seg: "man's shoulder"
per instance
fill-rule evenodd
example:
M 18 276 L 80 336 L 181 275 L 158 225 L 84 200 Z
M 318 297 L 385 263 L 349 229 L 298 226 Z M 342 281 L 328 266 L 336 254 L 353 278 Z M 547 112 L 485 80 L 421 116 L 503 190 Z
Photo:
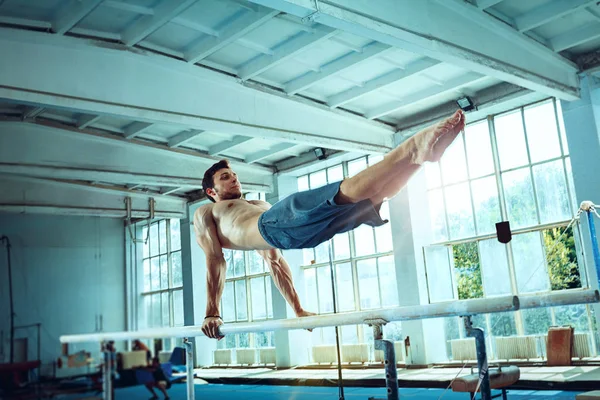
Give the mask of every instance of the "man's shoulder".
M 209 203 L 200 207 L 195 211 L 194 216 L 194 222 L 198 221 L 200 222 L 204 219 L 209 216 L 212 216 L 213 212 L 214 203 Z

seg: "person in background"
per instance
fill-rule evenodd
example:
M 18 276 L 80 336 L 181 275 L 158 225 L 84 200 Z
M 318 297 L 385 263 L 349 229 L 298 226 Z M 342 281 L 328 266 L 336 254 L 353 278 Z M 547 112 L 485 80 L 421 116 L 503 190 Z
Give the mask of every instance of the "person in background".
M 146 351 L 147 357 L 147 363 L 151 365 L 151 361 L 152 357 L 150 349 L 142 342 L 138 339 L 133 340 L 133 345 L 132 350 L 135 351 Z
M 170 400 L 167 391 L 171 387 L 171 383 L 165 374 L 163 370 L 157 357 L 152 358 L 152 366 L 151 364 L 152 373 L 154 380 L 150 382 L 145 383 L 146 388 L 151 392 L 153 396 L 148 400 L 158 400 L 158 397 L 154 389 L 155 388 L 161 391 L 164 396 L 164 400 Z

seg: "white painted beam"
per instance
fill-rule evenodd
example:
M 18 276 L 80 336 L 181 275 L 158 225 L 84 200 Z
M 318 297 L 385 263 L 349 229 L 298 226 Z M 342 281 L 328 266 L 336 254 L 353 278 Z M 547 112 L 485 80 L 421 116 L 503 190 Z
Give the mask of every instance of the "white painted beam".
M 151 7 L 147 7 L 129 3 L 123 1 L 117 0 L 105 0 L 102 2 L 102 6 L 108 7 L 119 10 L 126 11 L 132 13 L 143 15 L 154 15 L 154 11 Z
M 274 146 L 269 149 L 264 150 L 256 152 L 247 156 L 244 161 L 249 164 L 251 164 L 272 156 L 289 150 L 296 146 L 295 144 L 286 143 L 282 143 Z
M 236 136 L 231 140 L 220 143 L 213 146 L 209 148 L 208 153 L 209 155 L 214 156 L 228 151 L 235 147 L 247 142 L 254 138 L 242 136 Z
M 187 218 L 187 207 L 185 199 L 157 194 L 153 195 L 124 189 L 94 186 L 92 185 L 52 179 L 42 179 L 23 176 L 4 174 L 0 179 L 0 184 L 3 189 L 0 193 L 0 210 L 10 212 L 73 215 L 84 215 L 123 218 L 127 216 L 125 198 L 130 198 L 132 207 L 132 218 L 146 218 L 150 215 L 149 202 L 151 198 L 155 200 L 155 218 Z
M 343 0 L 331 0 L 319 3 L 318 13 L 313 0 L 248 0 L 254 3 L 280 10 L 302 18 L 309 18 L 315 22 L 431 58 L 450 63 L 465 69 L 570 101 L 577 99 L 579 95 L 578 70 L 575 64 L 534 40 L 481 11 L 475 6 L 462 0 L 413 1 L 409 0 L 379 0 L 375 2 L 367 2 Z
M 160 28 L 195 3 L 198 0 L 163 0 L 154 10 L 153 14 L 145 16 L 128 28 L 122 33 L 122 42 L 129 46 L 133 46 Z
M 418 60 L 410 64 L 404 69 L 398 69 L 371 80 L 367 82 L 361 87 L 352 88 L 338 94 L 332 96 L 327 99 L 327 104 L 333 108 L 338 107 L 355 100 L 365 95 L 386 87 L 402 79 L 425 71 L 441 63 L 438 61 L 426 58 Z
M 89 0 L 83 1 L 79 0 L 70 0 L 57 12 L 57 18 L 52 23 L 52 29 L 56 34 L 63 35 L 76 25 L 89 14 L 99 5 L 102 3 L 102 0 Z
M 292 95 L 301 92 L 322 81 L 337 74 L 341 73 L 348 69 L 353 67 L 357 64 L 375 57 L 382 54 L 390 49 L 390 46 L 375 42 L 366 46 L 361 53 L 352 52 L 329 63 L 321 67 L 319 72 L 308 73 L 298 78 L 293 80 L 285 86 L 285 92 Z
M 504 0 L 476 0 L 476 3 L 477 7 L 483 10 L 484 9 L 489 8 L 503 1 Z
M 406 106 L 428 98 L 429 97 L 449 91 L 458 89 L 463 86 L 467 85 L 481 79 L 486 78 L 478 74 L 473 73 L 469 73 L 450 80 L 446 82 L 441 86 L 436 86 L 408 95 L 400 101 L 382 105 L 368 112 L 365 116 L 369 119 L 379 118 L 380 117 L 389 114 Z
M 514 18 L 516 28 L 521 32 L 531 30 L 564 16 L 575 12 L 591 5 L 595 4 L 598 0 L 555 0 L 550 3 L 544 4 Z
M 98 122 L 98 121 L 103 117 L 99 115 L 84 115 L 80 117 L 79 117 L 77 121 L 76 125 L 78 129 L 84 129 Z
M 132 139 L 138 136 L 149 129 L 154 125 L 153 123 L 143 122 L 136 121 L 127 126 L 123 135 L 127 139 Z
M 239 79 L 149 52 L 139 53 L 97 46 L 92 41 L 66 36 L 49 35 L 44 33 L 0 28 L 0 54 L 8 55 L 0 58 L 0 101 L 21 105 L 46 106 L 79 114 L 91 114 L 148 123 L 168 124 L 181 130 L 201 130 L 234 136 L 238 135 L 362 153 L 381 153 L 389 151 L 392 145 L 393 128 L 342 111 L 332 111 L 327 107 L 302 98 L 290 96 L 251 82 L 240 83 Z M 31 63 L 30 59 L 44 59 L 44 63 Z
M 26 119 L 34 119 L 46 111 L 47 111 L 45 107 L 31 106 L 32 107 L 27 107 L 26 111 L 23 114 L 23 118 Z
M 252 31 L 275 17 L 279 12 L 264 8 L 256 12 L 249 11 L 244 15 L 234 21 L 230 24 L 216 37 L 206 38 L 194 46 L 188 51 L 185 52 L 185 60 L 191 63 L 196 63 L 216 52 Z
M 0 24 L 12 25 L 30 27 L 30 28 L 47 29 L 49 30 L 52 29 L 52 23 L 47 21 L 36 20 L 24 18 L 14 17 L 10 17 L 3 14 L 0 18 Z
M 315 33 L 302 33 L 291 39 L 273 50 L 274 54 L 271 56 L 263 55 L 256 58 L 240 68 L 238 75 L 244 80 L 250 79 L 287 60 L 296 56 L 308 48 L 337 34 L 335 30 L 324 27 L 319 27 L 315 29 Z
M 576 46 L 582 44 L 600 37 L 600 23 L 595 22 L 583 26 L 550 39 L 551 46 L 554 51 L 559 52 Z
M 168 141 L 168 147 L 178 147 L 195 138 L 205 132 L 201 130 L 189 130 L 187 131 L 181 132 L 172 137 Z

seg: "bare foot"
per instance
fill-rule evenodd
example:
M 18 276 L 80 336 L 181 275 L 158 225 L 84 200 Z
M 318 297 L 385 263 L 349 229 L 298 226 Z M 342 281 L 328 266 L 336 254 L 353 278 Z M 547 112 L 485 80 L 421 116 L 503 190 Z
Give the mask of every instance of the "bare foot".
M 432 162 L 436 162 L 440 160 L 445 151 L 463 129 L 465 125 L 465 116 L 462 110 L 457 110 L 453 115 L 431 126 L 424 129 L 411 138 L 414 145 L 412 161 L 416 164 L 421 165 L 427 161 Z
M 296 313 L 296 317 L 304 317 L 318 315 L 315 313 L 303 310 L 301 311 Z M 306 329 L 310 332 L 312 332 L 312 329 Z

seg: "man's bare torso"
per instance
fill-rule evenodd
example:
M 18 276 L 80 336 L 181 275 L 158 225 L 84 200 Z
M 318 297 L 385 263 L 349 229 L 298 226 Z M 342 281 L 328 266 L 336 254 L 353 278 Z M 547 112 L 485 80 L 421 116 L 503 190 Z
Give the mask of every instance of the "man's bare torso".
M 202 219 L 197 217 L 202 213 L 206 212 L 211 215 L 216 225 L 218 238 L 223 248 L 242 250 L 267 250 L 273 248 L 263 238 L 258 229 L 258 219 L 264 212 L 270 208 L 270 204 L 259 200 L 253 200 L 236 199 L 232 200 L 223 200 L 218 202 L 205 205 L 199 208 L 194 215 L 194 224 L 197 235 L 199 230 L 205 229 Z

